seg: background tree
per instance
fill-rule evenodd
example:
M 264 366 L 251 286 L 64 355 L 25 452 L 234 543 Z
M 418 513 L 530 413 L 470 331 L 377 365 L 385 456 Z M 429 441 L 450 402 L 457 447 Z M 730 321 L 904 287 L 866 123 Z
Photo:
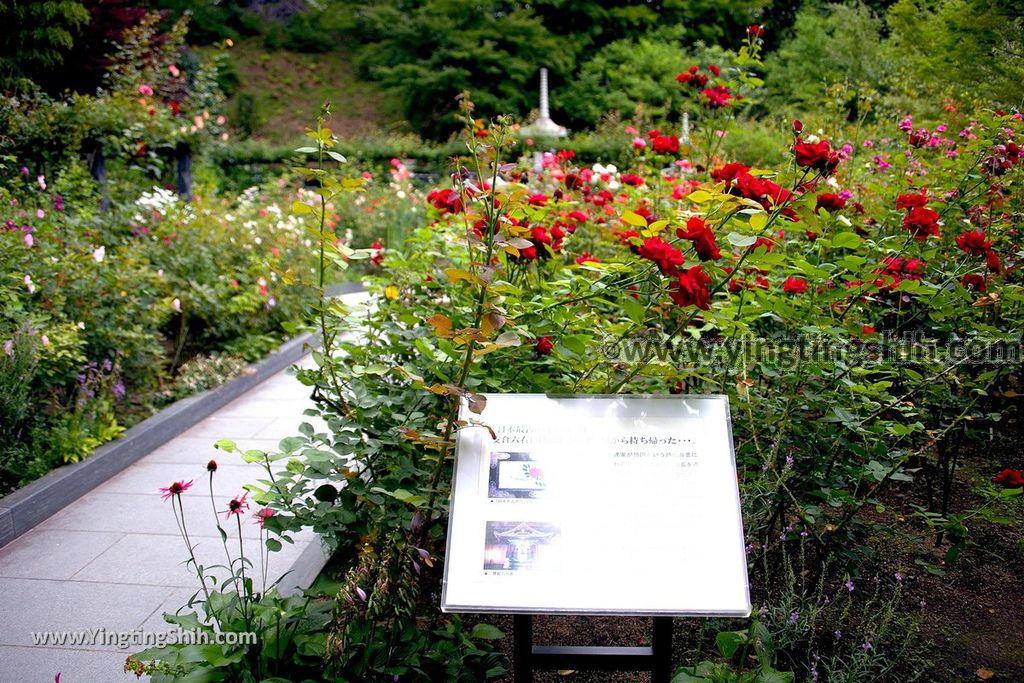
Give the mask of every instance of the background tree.
M 82 2 L 74 0 L 0 0 L 0 22 L 5 28 L 0 34 L 0 85 L 4 90 L 25 88 L 25 81 L 38 79 L 52 73 L 63 64 L 81 30 L 88 24 L 89 14 Z

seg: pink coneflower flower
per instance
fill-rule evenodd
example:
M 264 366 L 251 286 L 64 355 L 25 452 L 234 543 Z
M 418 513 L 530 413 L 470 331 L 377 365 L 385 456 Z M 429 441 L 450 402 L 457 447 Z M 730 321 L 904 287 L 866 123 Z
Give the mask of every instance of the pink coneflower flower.
M 276 514 L 274 510 L 270 508 L 265 507 L 253 513 L 254 523 L 262 527 L 263 527 L 266 520 Z
M 230 501 L 229 500 L 226 516 L 228 519 L 233 515 L 241 515 L 243 510 L 247 509 L 249 507 L 247 501 L 248 492 L 244 492 L 240 497 L 237 496 Z
M 162 495 L 162 500 L 166 501 L 173 496 L 177 496 L 186 491 L 192 486 L 193 480 L 186 482 L 182 480 L 173 483 L 167 487 L 162 487 L 158 490 Z

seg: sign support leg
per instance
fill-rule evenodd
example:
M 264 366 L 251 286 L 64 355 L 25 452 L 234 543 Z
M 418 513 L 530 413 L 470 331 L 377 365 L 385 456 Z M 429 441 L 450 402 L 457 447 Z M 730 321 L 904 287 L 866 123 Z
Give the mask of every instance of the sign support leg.
M 532 615 L 526 614 L 515 614 L 513 618 L 514 652 L 513 662 L 515 675 L 514 676 L 515 683 L 531 683 L 533 675 L 532 656 L 533 645 L 532 628 Z
M 515 683 L 531 683 L 534 670 L 576 669 L 604 671 L 651 671 L 653 683 L 669 683 L 671 678 L 673 617 L 654 617 L 651 647 L 557 646 L 533 646 L 532 614 L 514 614 L 513 619 L 513 659 Z
M 672 617 L 653 617 L 652 653 L 653 657 L 652 678 L 652 683 L 670 683 L 671 673 L 673 622 Z

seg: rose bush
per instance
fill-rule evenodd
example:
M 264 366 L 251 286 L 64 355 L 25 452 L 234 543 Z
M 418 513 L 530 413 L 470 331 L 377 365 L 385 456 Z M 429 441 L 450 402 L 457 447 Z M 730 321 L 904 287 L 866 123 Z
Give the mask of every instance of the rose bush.
M 340 645 L 326 656 L 336 672 L 352 672 L 354 646 L 369 623 L 394 626 L 415 619 L 443 623 L 436 609 L 454 434 L 468 423 L 457 420 L 457 404 L 478 405 L 486 392 L 722 393 L 731 401 L 751 562 L 767 562 L 795 542 L 806 545 L 812 574 L 835 562 L 853 567 L 873 527 L 862 513 L 892 481 L 917 482 L 928 490 L 929 506 L 921 511 L 950 564 L 970 542 L 963 513 L 950 508 L 956 445 L 1000 419 L 1000 394 L 1013 395 L 1015 362 L 1002 362 L 1018 350 L 1022 293 L 1017 268 L 1021 245 L 1015 222 L 1021 214 L 1020 113 L 954 111 L 924 132 L 906 123 L 853 143 L 843 133 L 829 138 L 795 121 L 787 167 L 755 169 L 657 129 L 635 137 L 632 169 L 576 166 L 571 152 L 541 155 L 539 166 L 517 163 L 515 128 L 501 118 L 489 124 L 475 118 L 465 100 L 466 150 L 447 185 L 428 193 L 430 222 L 410 232 L 401 250 L 384 245 L 362 254 L 338 247 L 325 207 L 353 187 L 314 170 L 322 201 L 295 207 L 318 222 L 324 260 L 342 266 L 362 255 L 379 267 L 372 307 L 353 311 L 325 298 L 316 319 L 326 347 L 300 378 L 311 387 L 327 431 L 306 425 L 276 453 L 248 452 L 244 458 L 285 465 L 255 499 L 277 510 L 273 523 L 282 533 L 310 525 L 341 553 L 344 581 L 333 629 Z M 369 678 L 409 669 L 387 657 L 359 674 Z M 792 632 L 792 618 L 774 621 L 767 609 L 757 627 Z M 786 648 L 807 648 L 812 633 L 787 634 Z M 312 134 L 321 158 L 334 139 L 320 129 Z

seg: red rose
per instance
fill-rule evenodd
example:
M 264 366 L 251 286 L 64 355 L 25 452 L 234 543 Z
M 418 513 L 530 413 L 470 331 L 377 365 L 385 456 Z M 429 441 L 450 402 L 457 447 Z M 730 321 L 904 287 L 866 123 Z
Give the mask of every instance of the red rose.
M 788 294 L 801 294 L 807 291 L 808 287 L 808 283 L 804 279 L 791 276 L 787 278 L 783 284 L 783 291 Z
M 792 129 L 795 133 L 799 134 L 803 131 L 804 125 L 802 121 L 798 119 L 794 119 L 792 123 Z
M 541 193 L 532 194 L 527 197 L 528 203 L 533 206 L 538 206 L 542 207 L 546 205 L 550 198 L 546 195 Z
M 718 85 L 713 88 L 706 89 L 701 92 L 701 101 L 704 106 L 714 109 L 727 107 L 733 96 L 725 86 Z
M 383 253 L 384 249 L 382 244 L 378 240 L 370 245 L 371 254 L 370 261 L 375 265 L 380 266 L 383 261 Z
M 685 84 L 690 82 L 693 77 L 691 73 L 685 72 L 677 75 L 676 80 L 677 82 Z
M 670 287 L 670 296 L 675 303 L 680 306 L 687 306 L 692 305 L 702 310 L 708 310 L 710 306 L 710 292 L 708 288 L 711 279 L 703 270 L 700 265 L 695 265 L 680 274 Z
M 547 356 L 553 351 L 553 344 L 550 336 L 542 336 L 534 340 L 535 351 L 538 356 Z
M 677 154 L 679 151 L 679 140 L 677 136 L 673 135 L 669 136 L 657 135 L 652 138 L 651 145 L 653 151 L 660 154 Z
M 655 235 L 646 239 L 637 252 L 641 257 L 652 261 L 658 265 L 659 269 L 664 275 L 673 276 L 678 272 L 678 268 L 686 261 L 680 250 Z
M 816 196 L 816 211 L 823 209 L 831 213 L 835 213 L 846 207 L 846 200 L 833 193 L 821 193 Z
M 641 186 L 645 184 L 645 180 L 642 176 L 632 173 L 625 173 L 620 176 L 621 182 L 626 185 L 637 187 Z
M 428 193 L 426 200 L 443 213 L 460 213 L 463 209 L 463 205 L 460 194 L 451 189 L 436 189 Z
M 921 192 L 909 194 L 901 194 L 897 197 L 896 204 L 897 209 L 907 210 L 915 208 L 924 207 L 928 201 L 926 191 L 922 190 Z
M 752 24 L 747 29 L 747 35 L 752 38 L 760 38 L 764 36 L 765 31 L 762 26 L 757 24 Z
M 915 207 L 908 212 L 903 221 L 903 228 L 911 232 L 916 240 L 925 240 L 930 236 L 939 236 L 938 213 L 930 208 L 922 207 Z
M 876 334 L 877 330 L 873 326 L 867 325 L 863 325 L 862 330 L 862 334 L 867 335 L 872 334 Z
M 988 250 L 985 255 L 986 257 L 986 264 L 990 271 L 998 274 L 1002 272 L 1002 266 L 998 255 L 992 250 Z
M 967 231 L 956 237 L 955 241 L 957 245 L 962 251 L 975 256 L 983 255 L 991 249 L 991 242 L 984 231 L 977 230 L 975 231 Z
M 712 74 L 716 77 L 720 76 L 720 71 L 719 67 L 714 64 L 709 64 L 708 69 Z
M 749 172 L 749 167 L 737 162 L 733 162 L 712 170 L 711 175 L 712 179 L 719 182 L 725 182 L 730 183 L 735 180 L 741 174 Z
M 1024 472 L 1008 468 L 1004 468 L 999 474 L 992 478 L 992 482 L 1008 488 L 1013 488 L 1024 487 Z
M 972 289 L 982 293 L 986 291 L 986 283 L 983 275 L 976 273 L 970 273 L 963 276 L 960 281 L 963 287 L 967 289 Z
M 830 174 L 834 172 L 839 162 L 838 153 L 832 151 L 829 141 L 821 140 L 816 143 L 809 143 L 798 138 L 793 147 L 797 165 L 801 167 L 808 168 L 826 174 Z
M 587 221 L 587 215 L 579 210 L 574 210 L 569 213 L 568 217 L 578 223 L 583 223 Z
M 575 259 L 576 263 L 581 265 L 588 262 L 595 263 L 600 263 L 600 260 L 592 255 L 590 252 L 584 251 L 580 256 Z
M 713 231 L 707 226 L 705 221 L 698 217 L 692 217 L 688 220 L 686 228 L 677 228 L 676 233 L 679 238 L 693 240 L 693 245 L 698 256 L 703 261 L 721 259 L 721 253 L 716 243 Z

